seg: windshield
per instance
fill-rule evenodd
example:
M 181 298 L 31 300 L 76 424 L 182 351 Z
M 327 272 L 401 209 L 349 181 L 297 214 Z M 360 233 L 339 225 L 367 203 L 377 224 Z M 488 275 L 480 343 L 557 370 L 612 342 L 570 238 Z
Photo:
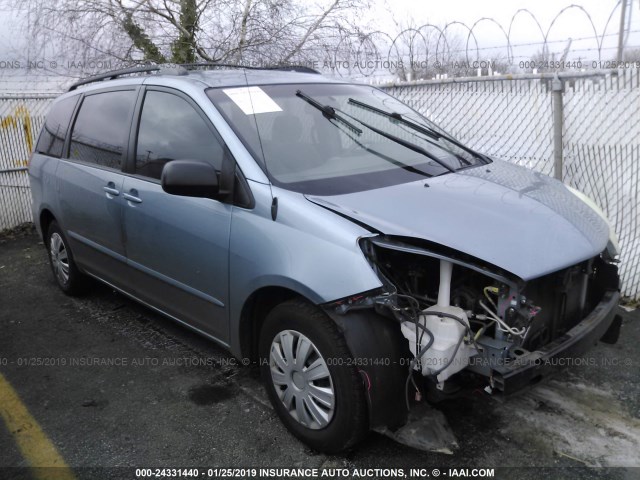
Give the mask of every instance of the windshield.
M 366 190 L 424 179 L 485 163 L 489 160 L 452 139 L 436 126 L 407 106 L 376 88 L 356 85 L 323 83 L 325 84 L 288 84 L 210 89 L 206 92 L 274 184 L 292 190 L 315 195 L 329 195 Z

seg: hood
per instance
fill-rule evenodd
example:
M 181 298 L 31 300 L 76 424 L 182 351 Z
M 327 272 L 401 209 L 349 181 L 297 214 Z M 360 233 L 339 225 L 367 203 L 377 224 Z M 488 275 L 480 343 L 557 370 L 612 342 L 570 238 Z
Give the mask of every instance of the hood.
M 310 201 L 367 225 L 387 235 L 419 238 L 440 244 L 489 262 L 525 280 L 535 278 L 570 266 L 600 254 L 606 247 L 609 235 L 608 224 L 558 181 L 536 172 L 498 160 L 490 164 L 415 182 L 348 194 L 329 196 L 306 196 Z

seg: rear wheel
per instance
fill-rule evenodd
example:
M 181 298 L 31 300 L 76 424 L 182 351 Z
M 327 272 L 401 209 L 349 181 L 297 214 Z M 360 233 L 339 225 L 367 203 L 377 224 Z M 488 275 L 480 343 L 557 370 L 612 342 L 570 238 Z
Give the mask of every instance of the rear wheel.
M 288 429 L 298 438 L 316 450 L 331 453 L 342 451 L 356 444 L 367 432 L 366 404 L 362 380 L 353 365 L 345 340 L 333 322 L 319 309 L 301 300 L 291 300 L 276 307 L 268 314 L 262 329 L 260 340 L 261 371 L 266 390 L 277 413 Z
M 54 277 L 59 287 L 68 295 L 78 295 L 84 293 L 87 288 L 88 278 L 83 275 L 78 269 L 75 263 L 67 240 L 56 221 L 55 220 L 50 223 L 47 234 L 47 247 L 50 263 Z

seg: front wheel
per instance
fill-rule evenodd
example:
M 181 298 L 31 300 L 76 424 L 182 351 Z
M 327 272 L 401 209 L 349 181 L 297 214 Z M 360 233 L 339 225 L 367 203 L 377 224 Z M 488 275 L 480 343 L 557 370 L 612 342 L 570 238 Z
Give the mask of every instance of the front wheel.
M 292 300 L 275 307 L 268 315 L 263 326 L 260 338 L 261 373 L 269 397 L 277 413 L 287 428 L 298 438 L 316 450 L 331 453 L 342 451 L 356 444 L 367 432 L 367 411 L 362 380 L 354 366 L 344 338 L 330 318 L 314 306 L 300 300 Z

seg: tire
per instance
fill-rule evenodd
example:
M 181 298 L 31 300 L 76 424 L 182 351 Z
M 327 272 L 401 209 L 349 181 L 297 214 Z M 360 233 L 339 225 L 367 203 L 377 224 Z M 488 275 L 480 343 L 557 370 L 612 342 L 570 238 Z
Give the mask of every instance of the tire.
M 50 224 L 47 232 L 46 243 L 50 264 L 55 281 L 64 293 L 71 296 L 77 296 L 86 292 L 89 281 L 89 279 L 80 272 L 75 264 L 73 255 L 70 249 L 69 244 L 62 230 L 54 219 Z
M 363 382 L 353 364 L 344 338 L 332 320 L 316 307 L 301 300 L 290 300 L 275 307 L 267 316 L 261 330 L 259 346 L 262 379 L 271 402 L 280 418 L 291 433 L 315 450 L 327 453 L 336 453 L 346 450 L 358 443 L 368 432 L 367 410 Z M 290 344 L 290 351 L 285 347 Z

